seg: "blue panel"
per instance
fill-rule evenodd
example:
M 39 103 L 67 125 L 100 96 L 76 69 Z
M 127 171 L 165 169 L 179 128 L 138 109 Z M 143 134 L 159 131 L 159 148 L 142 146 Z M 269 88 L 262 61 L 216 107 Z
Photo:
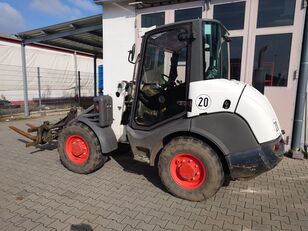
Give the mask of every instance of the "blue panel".
M 98 84 L 99 92 L 99 96 L 103 95 L 104 83 L 104 78 L 103 69 L 103 65 L 99 65 L 98 68 Z

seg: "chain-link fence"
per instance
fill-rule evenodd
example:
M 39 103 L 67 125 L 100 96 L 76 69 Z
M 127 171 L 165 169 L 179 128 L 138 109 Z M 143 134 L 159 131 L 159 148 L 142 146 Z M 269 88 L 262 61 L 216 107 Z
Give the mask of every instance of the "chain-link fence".
M 36 67 L 27 67 L 28 102 L 30 111 L 34 111 L 65 108 L 76 106 L 81 106 L 86 107 L 92 103 L 94 92 L 94 74 L 89 72 L 77 72 L 69 70 L 59 70 Z M 24 90 L 22 72 L 22 66 L 6 65 L 0 64 L 0 116 L 24 112 Z

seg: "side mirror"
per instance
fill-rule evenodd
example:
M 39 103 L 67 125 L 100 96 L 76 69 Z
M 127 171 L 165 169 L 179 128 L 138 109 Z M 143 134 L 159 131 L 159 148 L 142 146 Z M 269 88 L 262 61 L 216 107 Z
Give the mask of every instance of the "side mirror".
M 233 41 L 232 40 L 228 35 L 224 35 L 223 37 L 225 41 L 229 43 Z
M 128 53 L 128 62 L 133 63 L 131 64 L 135 64 L 134 60 L 135 54 L 135 44 L 133 44 L 132 49 L 128 51 L 129 55 Z

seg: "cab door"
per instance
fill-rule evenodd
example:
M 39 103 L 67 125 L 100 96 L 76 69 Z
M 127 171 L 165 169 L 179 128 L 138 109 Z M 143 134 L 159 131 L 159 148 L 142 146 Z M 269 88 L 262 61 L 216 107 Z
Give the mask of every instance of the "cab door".
M 150 130 L 163 124 L 179 116 L 183 116 L 186 112 L 187 86 L 189 72 L 188 63 L 189 65 L 190 41 L 190 26 L 183 25 L 156 32 L 147 36 L 143 49 L 143 56 L 141 62 L 136 89 L 135 102 L 131 124 L 133 128 L 141 130 Z
M 162 148 L 163 138 L 172 133 L 180 131 L 189 131 L 190 125 L 190 120 L 186 118 L 189 76 L 190 71 L 191 29 L 191 24 L 186 23 L 156 30 L 145 36 L 142 48 L 142 54 L 140 66 L 138 71 L 135 96 L 134 104 L 129 125 L 125 128 L 133 153 L 139 155 L 145 155 L 150 158 L 150 163 L 154 165 L 154 160 L 151 159 Z

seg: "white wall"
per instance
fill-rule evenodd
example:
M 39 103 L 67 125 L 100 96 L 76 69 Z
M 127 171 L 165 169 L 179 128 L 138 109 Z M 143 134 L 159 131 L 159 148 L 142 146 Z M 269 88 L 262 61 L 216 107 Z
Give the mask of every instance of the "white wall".
M 131 80 L 132 78 L 134 66 L 127 61 L 128 52 L 135 42 L 135 10 L 126 3 L 105 3 L 103 7 L 103 45 L 104 67 L 104 94 L 108 94 L 112 96 L 113 100 L 113 118 L 114 116 L 113 130 L 118 138 L 122 135 L 123 127 L 119 126 L 121 118 L 123 99 L 122 97 L 118 98 L 114 95 L 117 89 L 117 84 L 123 80 Z

